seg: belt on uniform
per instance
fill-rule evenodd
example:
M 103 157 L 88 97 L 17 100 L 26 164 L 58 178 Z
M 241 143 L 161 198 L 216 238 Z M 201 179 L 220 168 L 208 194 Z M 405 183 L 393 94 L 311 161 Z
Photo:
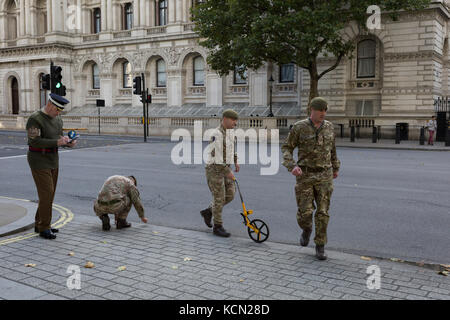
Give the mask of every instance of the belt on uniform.
M 116 199 L 115 200 L 107 201 L 99 201 L 98 199 L 98 203 L 102 205 L 106 205 L 106 206 L 115 204 L 120 202 L 122 200 Z
M 31 152 L 46 153 L 56 153 L 58 152 L 58 148 L 37 148 L 29 146 L 29 151 Z
M 303 173 L 304 172 L 309 172 L 313 173 L 322 172 L 328 170 L 329 168 L 318 167 L 316 168 L 300 166 L 300 167 Z

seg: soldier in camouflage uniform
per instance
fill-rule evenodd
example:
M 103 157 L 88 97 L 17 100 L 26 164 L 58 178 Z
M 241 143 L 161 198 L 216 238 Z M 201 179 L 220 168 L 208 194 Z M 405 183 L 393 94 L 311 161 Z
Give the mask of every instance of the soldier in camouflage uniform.
M 132 225 L 126 221 L 126 219 L 133 204 L 142 222 L 147 223 L 147 219 L 144 215 L 144 209 L 141 203 L 136 178 L 132 176 L 127 177 L 116 175 L 108 178 L 102 187 L 97 199 L 94 204 L 94 210 L 96 214 L 102 221 L 102 228 L 106 231 L 110 230 L 110 222 L 108 214 L 115 214 L 116 228 L 119 229 L 126 228 Z
M 236 126 L 238 115 L 234 110 L 228 109 L 223 112 L 222 124 L 216 130 L 214 135 L 218 140 L 213 139 L 209 146 L 211 148 L 210 159 L 207 160 L 207 164 L 205 168 L 208 186 L 212 194 L 213 200 L 209 207 L 200 212 L 203 218 L 205 223 L 208 227 L 212 227 L 211 220 L 213 217 L 214 221 L 213 233 L 218 236 L 227 237 L 231 235 L 223 228 L 222 211 L 224 206 L 233 200 L 235 192 L 234 175 L 230 166 L 229 159 L 233 159 L 235 166 L 235 172 L 239 172 L 240 168 L 237 162 L 237 156 L 234 150 L 234 142 L 230 134 L 227 135 L 227 129 L 232 129 Z
M 328 211 L 333 190 L 333 179 L 337 178 L 340 165 L 336 152 L 334 129 L 332 123 L 324 119 L 327 111 L 327 103 L 325 99 L 318 97 L 311 100 L 311 118 L 299 121 L 295 124 L 289 134 L 285 143 L 282 147 L 283 157 L 283 164 L 296 178 L 295 193 L 298 207 L 297 220 L 300 227 L 303 231 L 300 241 L 301 246 L 307 246 L 312 232 L 312 219 L 313 211 L 317 208 L 314 219 L 315 231 L 316 257 L 320 260 L 326 260 L 324 247 L 327 242 L 327 227 L 329 219 Z M 298 148 L 298 161 L 294 162 L 293 153 L 294 148 Z

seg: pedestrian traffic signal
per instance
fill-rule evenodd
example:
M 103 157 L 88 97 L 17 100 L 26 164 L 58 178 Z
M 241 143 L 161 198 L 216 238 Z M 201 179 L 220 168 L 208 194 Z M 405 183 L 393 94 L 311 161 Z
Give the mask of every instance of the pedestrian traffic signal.
M 149 94 L 148 93 L 146 102 L 148 103 L 152 103 L 152 96 L 153 95 Z
M 50 74 L 46 74 L 44 75 L 43 75 L 41 79 L 42 83 L 42 89 L 45 90 L 51 90 L 51 87 Z
M 141 77 L 138 76 L 133 79 L 133 90 L 134 88 L 133 94 L 137 95 L 141 95 L 142 93 L 141 82 Z

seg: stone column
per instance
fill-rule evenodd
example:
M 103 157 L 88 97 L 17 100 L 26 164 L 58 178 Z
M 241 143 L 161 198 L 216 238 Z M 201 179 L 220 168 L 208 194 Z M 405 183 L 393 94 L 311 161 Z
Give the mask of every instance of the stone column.
M 110 1 L 107 1 L 106 11 L 105 13 L 107 21 L 107 31 L 111 31 L 114 29 L 113 22 L 114 18 L 113 11 L 113 5 L 112 0 L 108 0 Z M 102 15 L 103 17 L 103 14 Z
M 100 99 L 104 99 L 105 101 L 105 107 L 110 107 L 114 106 L 115 102 L 115 97 L 117 93 L 112 90 L 115 90 L 114 86 L 114 82 L 115 78 L 112 73 L 106 73 L 104 74 L 100 74 Z
M 140 26 L 140 1 L 138 0 L 134 0 L 133 3 L 133 28 L 136 28 Z
M 52 31 L 61 31 L 63 30 L 62 13 L 60 2 L 60 0 L 52 0 L 52 13 L 51 17 L 52 23 Z
M 109 0 L 102 0 L 101 3 L 101 30 L 102 32 L 107 30 L 107 1 Z
M 31 5 L 31 1 L 29 0 L 25 0 L 25 34 L 29 36 L 33 34 L 36 28 L 36 22 L 35 20 L 36 10 L 35 6 L 32 11 Z
M 85 74 L 78 74 L 74 76 L 74 89 L 76 93 L 73 98 L 73 101 L 71 101 L 71 104 L 73 108 L 77 107 L 81 107 L 85 105 L 86 103 L 87 90 L 86 89 L 87 75 Z
M 87 8 L 85 3 L 83 3 L 82 6 L 81 10 L 82 18 L 82 27 L 81 31 L 83 34 L 87 34 L 92 33 L 93 30 L 91 30 L 92 23 L 91 18 L 91 13 L 90 9 Z
M 6 20 L 6 13 L 2 12 L 0 12 L 0 43 L 6 40 L 6 29 L 7 25 Z
M 175 22 L 176 18 L 176 1 L 174 0 L 169 0 L 168 5 L 168 24 L 171 24 Z
M 206 106 L 216 107 L 217 106 L 223 106 L 223 98 L 224 78 L 220 77 L 217 73 L 212 71 L 208 71 L 206 75 Z
M 47 4 L 46 2 L 47 8 L 47 32 L 50 33 L 53 31 L 52 26 L 52 19 L 53 21 L 52 12 L 52 8 L 53 10 L 52 4 L 52 0 L 47 0 Z
M 120 29 L 121 23 L 120 9 L 120 5 L 116 2 L 112 0 L 110 0 L 114 2 L 112 4 L 112 8 L 113 16 L 112 14 L 113 31 L 117 31 Z
M 264 106 L 264 107 L 269 105 L 269 99 L 268 78 L 269 78 L 267 65 L 265 65 L 259 69 L 255 71 L 250 69 L 248 72 L 248 80 L 250 100 L 250 106 Z
M 140 26 L 143 27 L 148 26 L 146 22 L 146 15 L 148 15 L 148 13 L 146 9 L 146 3 L 149 1 L 147 0 L 140 0 L 139 13 L 138 11 L 140 18 Z
M 24 36 L 26 33 L 26 14 L 25 1 L 23 0 L 20 2 L 19 24 L 19 28 L 17 33 L 18 35 L 18 37 Z
M 178 23 L 182 22 L 183 18 L 183 4 L 184 0 L 177 0 L 175 1 L 176 5 L 176 22 Z
M 181 106 L 182 102 L 182 79 L 181 70 L 174 69 L 170 69 L 168 70 L 167 71 L 167 84 L 166 82 L 167 90 L 167 105 L 168 107 L 175 106 Z
M 146 15 L 146 26 L 147 26 L 151 27 L 155 25 L 154 20 L 154 8 L 155 8 L 154 4 L 154 0 L 147 0 L 146 3 L 145 7 Z

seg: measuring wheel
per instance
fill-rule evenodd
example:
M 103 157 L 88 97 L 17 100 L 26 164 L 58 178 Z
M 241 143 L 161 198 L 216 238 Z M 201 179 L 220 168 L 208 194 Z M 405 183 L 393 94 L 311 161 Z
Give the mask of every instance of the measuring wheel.
M 250 223 L 258 232 L 249 227 L 248 228 L 248 233 L 250 238 L 254 241 L 258 243 L 261 243 L 267 240 L 269 236 L 269 229 L 266 223 L 263 221 L 259 219 L 255 219 L 250 222 Z

